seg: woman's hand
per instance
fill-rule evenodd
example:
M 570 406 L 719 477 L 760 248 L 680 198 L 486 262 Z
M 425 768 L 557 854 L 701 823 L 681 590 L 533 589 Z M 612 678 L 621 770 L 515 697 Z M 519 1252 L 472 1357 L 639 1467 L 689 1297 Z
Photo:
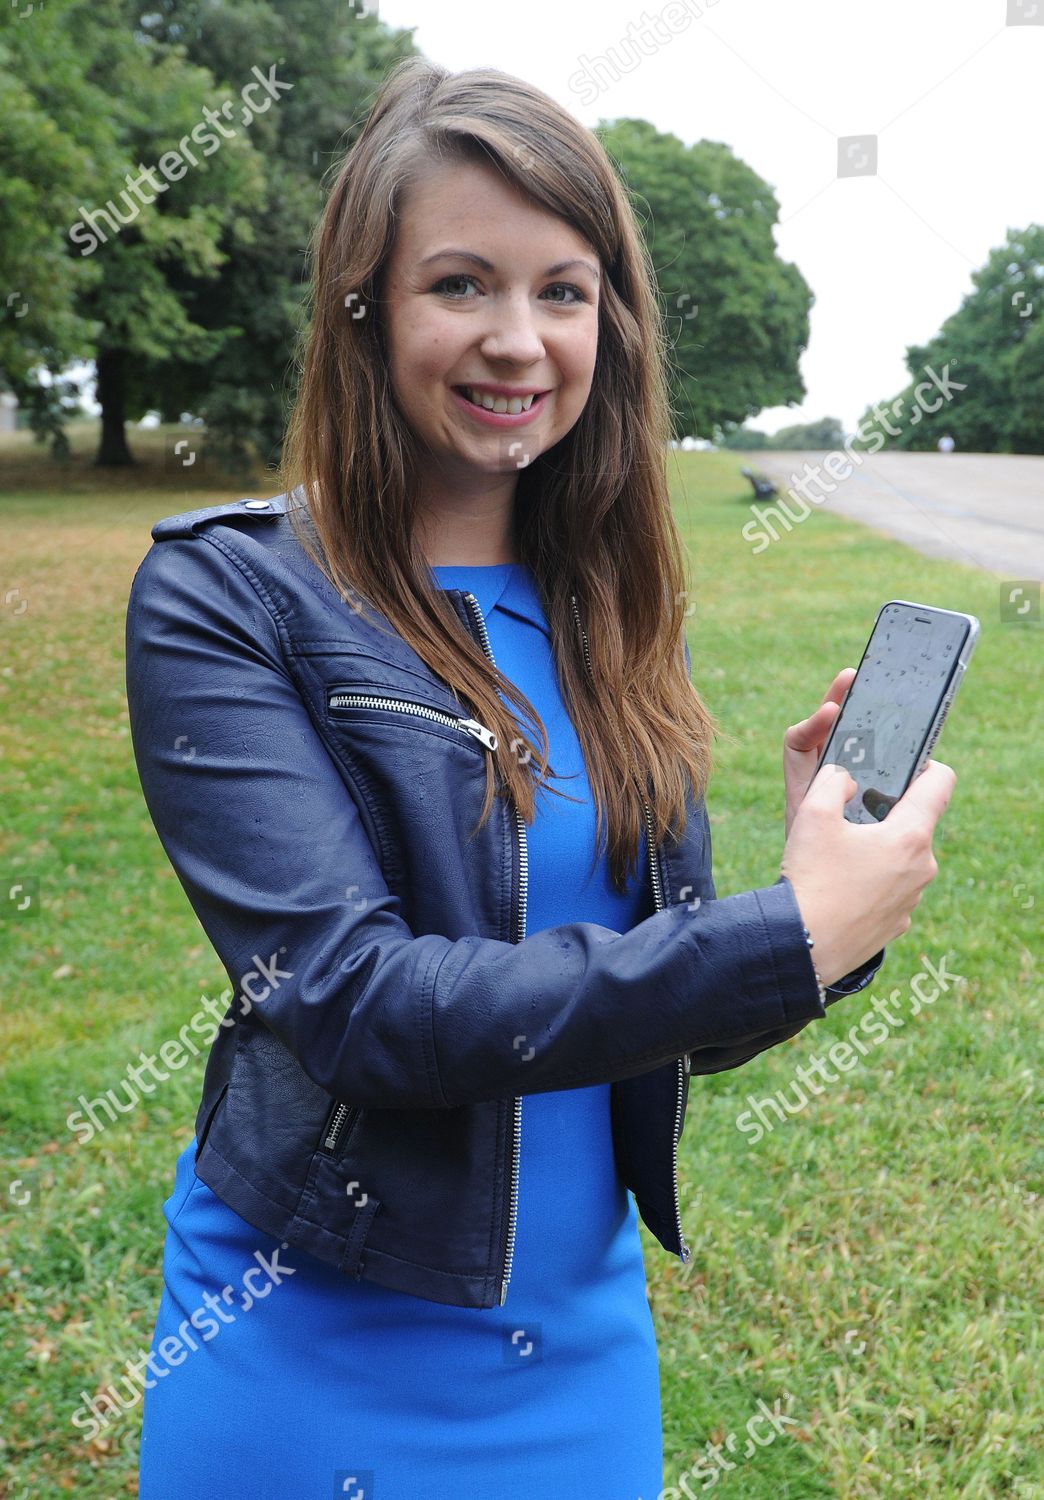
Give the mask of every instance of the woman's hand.
M 844 767 L 828 763 L 817 774 L 795 813 L 780 868 L 791 884 L 804 922 L 814 941 L 814 961 L 824 986 L 829 986 L 859 966 L 911 926 L 910 913 L 938 870 L 931 848 L 934 827 L 947 805 L 957 778 L 949 766 L 930 760 L 881 823 L 855 825 L 844 818 L 844 805 L 858 785 Z
M 840 710 L 840 705 L 856 673 L 856 668 L 846 667 L 839 672 L 829 687 L 820 707 L 812 716 L 791 726 L 785 731 L 783 755 L 786 799 L 785 838 L 789 836 L 794 817 L 808 788 L 827 737 Z

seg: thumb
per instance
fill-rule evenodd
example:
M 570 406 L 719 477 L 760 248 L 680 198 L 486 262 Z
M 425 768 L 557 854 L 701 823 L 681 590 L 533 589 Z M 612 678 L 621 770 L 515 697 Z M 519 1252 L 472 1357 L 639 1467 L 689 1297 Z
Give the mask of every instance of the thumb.
M 835 763 L 828 762 L 821 768 L 812 781 L 801 806 L 809 805 L 825 810 L 836 809 L 841 810 L 850 797 L 857 791 L 857 783 L 845 767 Z
M 788 727 L 784 735 L 784 750 L 801 754 L 813 749 L 824 741 L 840 711 L 839 707 L 834 701 L 824 704 L 807 718 Z

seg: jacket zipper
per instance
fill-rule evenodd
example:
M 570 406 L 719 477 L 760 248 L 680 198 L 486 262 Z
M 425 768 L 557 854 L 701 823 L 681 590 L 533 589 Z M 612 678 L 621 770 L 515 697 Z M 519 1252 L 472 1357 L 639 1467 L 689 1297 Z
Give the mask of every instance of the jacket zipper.
M 361 707 L 390 708 L 394 711 L 415 713 L 460 729 L 472 735 L 491 751 L 497 749 L 496 735 L 475 720 L 458 717 L 414 702 L 360 694 L 331 694 L 328 704 L 330 708 Z M 517 1220 L 517 1183 L 520 1154 L 521 1097 L 514 1097 L 513 1108 L 508 1226 L 500 1304 L 504 1306 L 512 1270 Z M 692 1257 L 682 1232 L 677 1177 L 677 1150 L 681 1123 L 686 1057 L 678 1059 L 678 1081 L 672 1151 L 672 1174 L 676 1230 L 681 1248 L 680 1258 L 684 1264 Z M 528 882 L 528 854 L 524 821 L 517 809 L 513 807 L 518 845 L 519 891 L 515 942 L 521 942 L 525 937 Z M 647 800 L 643 798 L 647 835 L 647 850 L 655 910 L 663 908 L 663 888 L 653 836 L 652 817 Z M 338 1102 L 334 1107 L 324 1132 L 323 1149 L 333 1152 L 348 1118 L 357 1110 Z M 479 600 L 471 591 L 464 591 L 463 596 L 475 618 L 483 651 L 494 666 L 495 662 Z M 570 597 L 589 673 L 593 677 L 588 641 L 581 623 L 575 596 Z
M 358 1107 L 347 1105 L 341 1102 L 336 1102 L 329 1114 L 323 1132 L 321 1147 L 324 1151 L 333 1152 L 336 1148 L 339 1139 L 348 1120 L 355 1117 L 359 1112 Z
M 677 1063 L 678 1074 L 675 1116 L 672 1145 L 672 1171 L 673 1199 L 680 1259 L 684 1265 L 691 1259 L 691 1251 L 686 1242 L 682 1231 L 677 1174 L 677 1153 L 681 1127 L 684 1093 L 684 1077 L 689 1068 L 689 1055 L 685 1054 Z M 647 800 L 643 796 L 643 805 L 646 827 L 646 841 L 655 911 L 664 908 L 663 887 L 656 848 L 654 842 L 651 810 Z M 571 602 L 576 624 L 580 634 L 589 675 L 594 680 L 587 636 L 582 626 L 575 595 L 571 595 Z
M 503 1275 L 501 1285 L 500 1306 L 505 1304 L 512 1269 L 517 1218 L 517 1183 L 520 1152 L 521 1112 L 521 1097 L 514 1097 L 513 1104 L 508 1224 Z M 528 882 L 528 853 L 524 822 L 517 808 L 513 807 L 517 834 L 519 885 L 515 941 L 520 943 L 525 937 Z M 480 604 L 476 595 L 470 591 L 462 591 L 463 597 L 475 619 L 482 649 L 492 664 L 496 666 Z
M 487 750 L 495 751 L 498 743 L 496 737 L 490 730 L 473 719 L 459 716 L 412 701 L 380 696 L 346 693 L 331 693 L 328 698 L 328 708 L 332 710 L 356 707 L 388 709 L 420 716 L 460 729 L 477 739 Z
M 359 707 L 385 709 L 416 715 L 460 729 L 478 740 L 488 750 L 495 751 L 498 743 L 496 736 L 490 730 L 473 719 L 454 715 L 411 700 L 401 700 L 385 696 L 348 693 L 330 693 L 328 697 L 328 709 L 333 710 Z M 334 1152 L 346 1123 L 359 1112 L 357 1108 L 339 1102 L 332 1107 L 323 1131 L 322 1150 Z

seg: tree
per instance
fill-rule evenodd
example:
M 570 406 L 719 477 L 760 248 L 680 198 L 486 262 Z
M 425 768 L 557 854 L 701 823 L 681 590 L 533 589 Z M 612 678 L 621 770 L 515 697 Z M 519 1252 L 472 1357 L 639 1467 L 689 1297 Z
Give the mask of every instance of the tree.
M 676 411 L 675 436 L 691 433 L 714 439 L 722 428 L 744 421 L 764 408 L 798 402 L 806 392 L 797 366 L 808 341 L 812 293 L 796 267 L 778 258 L 772 230 L 778 216 L 777 200 L 768 185 L 724 144 L 704 140 L 688 147 L 674 134 L 661 134 L 646 120 L 626 119 L 600 123 L 596 132 L 620 170 L 646 234 L 673 343 L 672 397 Z
M 719 446 L 731 451 L 754 451 L 769 448 L 771 440 L 763 431 L 742 425 L 732 427 L 720 437 Z
M 50 0 L 27 15 L 0 20 L 0 208 L 2 282 L 20 292 L 0 327 L 0 372 L 29 410 L 34 429 L 62 452 L 62 403 L 34 378 L 39 365 L 56 372 L 72 359 L 94 356 L 102 412 L 99 464 L 129 464 L 124 423 L 154 406 L 168 419 L 187 411 L 205 418 L 220 453 L 242 459 L 251 445 L 267 452 L 281 437 L 284 412 L 282 382 L 292 355 L 306 239 L 321 206 L 321 173 L 365 113 L 363 102 L 393 61 L 413 47 L 409 36 L 321 0 L 234 5 L 221 0 L 163 0 L 147 7 L 124 0 Z
M 38 434 L 49 436 L 56 457 L 69 451 L 61 426 L 67 409 L 57 375 L 72 359 L 89 357 L 99 327 L 77 304 L 77 289 L 88 291 L 101 275 L 98 263 L 73 260 L 62 229 L 76 219 L 80 194 L 94 195 L 98 184 L 115 176 L 120 160 L 104 94 L 86 79 L 82 65 L 83 37 L 66 0 L 42 8 L 0 10 L 0 282 L 6 298 L 0 308 L 0 385 L 13 391 Z M 38 369 L 50 374 L 51 384 L 37 379 Z
M 809 423 L 790 425 L 780 429 L 767 439 L 767 448 L 783 450 L 834 450 L 844 447 L 846 436 L 840 419 L 828 416 Z
M 102 417 L 98 464 L 131 463 L 123 432 L 127 406 L 126 363 L 132 354 L 171 358 L 178 352 L 210 357 L 222 338 L 195 325 L 165 279 L 168 268 L 177 265 L 201 275 L 212 274 L 224 252 L 219 247 L 225 214 L 259 190 L 262 172 L 247 135 L 238 133 L 211 156 L 199 129 L 214 83 L 208 71 L 188 65 L 179 49 L 164 49 L 132 27 L 123 0 L 54 0 L 46 7 L 7 27 L 5 53 L 41 117 L 54 116 L 56 85 L 49 47 L 54 45 L 84 115 L 72 118 L 64 105 L 57 105 L 60 124 L 78 148 L 80 139 L 97 139 L 103 150 L 101 161 L 90 161 L 84 179 L 74 180 L 79 198 L 69 217 L 56 218 L 43 193 L 37 197 L 35 221 L 39 229 L 48 215 L 52 231 L 43 239 L 51 262 L 68 256 L 74 269 L 63 266 L 60 284 L 68 301 L 50 310 L 74 332 L 91 326 Z M 77 349 L 55 349 L 65 357 L 84 352 L 82 336 Z M 166 149 L 180 140 L 177 165 Z
M 207 64 L 218 79 L 239 80 L 244 57 L 280 58 L 277 74 L 294 85 L 251 128 L 265 165 L 264 185 L 241 215 L 250 224 L 250 239 L 220 265 L 213 279 L 180 272 L 174 285 L 201 327 L 235 331 L 211 359 L 134 362 L 133 375 L 142 400 L 171 418 L 187 410 L 206 419 L 209 449 L 228 467 L 246 461 L 252 450 L 274 459 L 281 443 L 290 394 L 286 384 L 293 345 L 300 328 L 305 247 L 322 207 L 324 174 L 339 161 L 360 130 L 373 92 L 395 63 L 415 51 L 409 32 L 393 31 L 353 8 L 323 0 L 257 0 L 249 6 L 216 4 L 211 0 L 163 0 L 143 11 L 142 24 L 164 46 L 183 46 L 190 61 Z
M 905 359 L 912 381 L 891 401 L 867 409 L 860 423 L 860 444 L 875 435 L 899 450 L 934 449 L 943 432 L 952 434 L 958 450 L 1015 453 L 1044 453 L 1044 226 L 1032 225 L 1023 230 L 1009 230 L 1005 243 L 991 252 L 985 265 L 973 275 L 973 289 L 927 345 L 908 347 Z M 930 378 L 929 367 L 942 379 L 942 384 Z

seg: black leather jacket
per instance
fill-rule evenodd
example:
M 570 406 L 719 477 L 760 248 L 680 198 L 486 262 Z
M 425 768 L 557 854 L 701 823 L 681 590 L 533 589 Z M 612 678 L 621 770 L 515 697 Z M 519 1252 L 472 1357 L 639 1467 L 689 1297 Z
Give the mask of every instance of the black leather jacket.
M 690 805 L 685 835 L 649 849 L 649 914 L 625 934 L 582 921 L 526 935 L 526 824 L 501 795 L 483 830 L 469 843 L 482 803 L 491 735 L 401 638 L 340 597 L 294 538 L 283 496 L 210 507 L 161 520 L 131 586 L 127 615 L 127 687 L 134 752 L 146 803 L 163 846 L 232 984 L 232 1000 L 214 1031 L 196 1123 L 196 1174 L 246 1221 L 353 1276 L 437 1302 L 486 1308 L 505 1302 L 513 1258 L 522 1094 L 609 1083 L 615 1159 L 645 1224 L 664 1248 L 686 1260 L 675 1169 L 690 1075 L 736 1067 L 825 1013 L 790 882 L 716 899 L 704 801 Z M 447 591 L 462 624 L 492 657 L 477 598 Z M 881 953 L 828 992 L 827 1001 L 866 985 L 881 962 Z

